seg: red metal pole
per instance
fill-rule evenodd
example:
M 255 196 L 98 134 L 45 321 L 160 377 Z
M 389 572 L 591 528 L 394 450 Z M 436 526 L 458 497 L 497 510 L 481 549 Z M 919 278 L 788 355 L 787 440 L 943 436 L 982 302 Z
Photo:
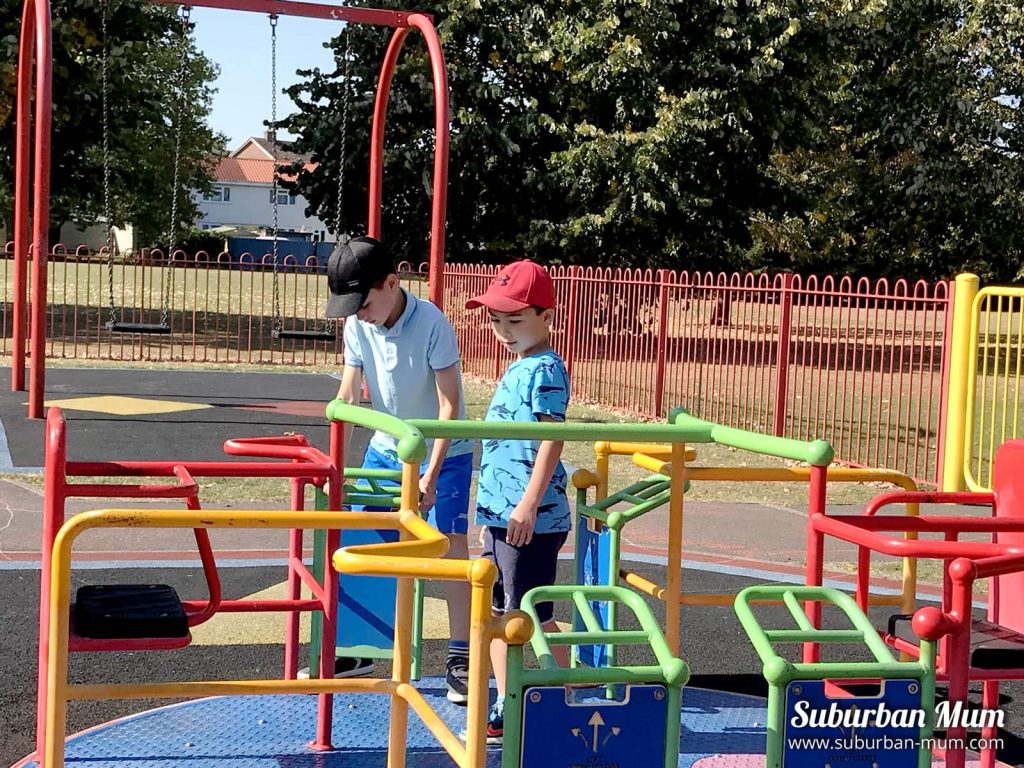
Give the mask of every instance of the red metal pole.
M 49 413 L 46 424 L 44 452 L 44 500 L 41 542 L 41 551 L 37 696 L 36 757 L 39 765 L 43 765 L 46 727 L 47 686 L 49 651 L 50 578 L 53 541 L 64 520 L 64 505 L 67 491 L 66 472 L 66 425 L 60 409 L 53 408 Z
M 812 466 L 810 471 L 808 520 L 807 525 L 806 571 L 806 586 L 821 586 L 823 582 L 823 560 L 824 534 L 816 529 L 813 524 L 816 516 L 825 514 L 826 485 L 827 467 Z M 818 602 L 808 602 L 805 606 L 805 611 L 812 625 L 817 628 L 821 626 L 822 603 Z M 820 644 L 803 644 L 803 663 L 817 663 L 820 659 Z
M 296 679 L 298 668 L 298 653 L 300 622 L 300 615 L 296 612 L 291 612 L 286 619 L 286 631 L 284 661 L 284 679 Z M 289 534 L 289 561 L 287 579 L 287 599 L 292 600 L 300 600 L 300 576 L 292 566 L 293 559 L 298 559 L 301 563 L 303 535 L 302 529 L 292 529 Z M 305 483 L 297 478 L 292 480 L 291 499 L 293 512 L 304 509 L 304 497 Z
M 445 63 L 439 38 L 431 21 L 423 15 L 416 14 L 409 17 L 409 23 L 421 31 L 426 43 L 431 65 L 435 98 L 435 137 L 431 239 L 428 278 L 430 301 L 443 310 L 443 274 L 445 259 L 445 242 L 449 147 L 449 91 Z
M 792 290 L 793 274 L 784 274 L 783 279 L 783 287 L 780 295 L 781 301 L 781 310 L 779 324 L 776 361 L 777 365 L 775 395 L 773 413 L 773 434 L 777 436 L 784 436 L 786 424 L 789 357 L 792 326 L 792 315 L 793 297 Z
M 337 21 L 382 26 L 401 27 L 412 26 L 412 16 L 419 16 L 430 22 L 432 18 L 429 14 L 399 10 L 386 10 L 356 7 L 344 7 L 339 5 L 304 2 L 296 0 L 190 0 L 189 7 L 205 7 L 228 10 L 234 10 L 281 16 L 295 16 L 328 19 Z M 151 0 L 156 3 L 173 5 L 178 4 L 178 0 Z
M 52 60 L 50 10 L 48 0 L 27 0 L 34 3 L 36 15 L 35 36 L 36 56 L 34 171 L 33 220 L 33 272 L 30 338 L 30 357 L 31 361 L 28 414 L 30 418 L 42 418 L 45 371 L 45 350 L 47 267 L 50 192 L 50 163 L 52 108 Z
M 397 28 L 393 34 L 388 46 L 378 79 L 371 133 L 369 184 L 369 204 L 367 232 L 370 237 L 380 238 L 381 232 L 384 133 L 388 101 L 392 79 L 402 45 L 409 31 L 407 28 Z
M 25 349 L 26 337 L 29 204 L 30 191 L 31 113 L 33 41 L 35 32 L 34 4 L 29 0 L 24 4 L 17 75 L 14 201 L 14 272 L 13 276 L 14 290 L 12 305 L 12 362 L 11 391 L 23 391 L 25 387 Z
M 668 307 L 669 297 L 667 279 L 673 274 L 667 270 L 659 269 L 657 275 L 659 315 L 657 341 L 654 408 L 654 416 L 661 418 L 665 413 L 664 402 L 667 359 L 667 347 L 669 342 L 668 323 Z
M 431 63 L 435 100 L 435 140 L 430 255 L 428 278 L 430 301 L 443 310 L 443 275 L 449 142 L 448 99 L 448 86 L 442 49 L 433 25 L 427 16 L 420 14 L 410 14 L 406 22 L 423 33 Z M 370 237 L 381 238 L 384 129 L 391 84 L 398 57 L 409 28 L 397 28 L 390 41 L 379 76 L 371 134 L 368 226 L 367 231 Z

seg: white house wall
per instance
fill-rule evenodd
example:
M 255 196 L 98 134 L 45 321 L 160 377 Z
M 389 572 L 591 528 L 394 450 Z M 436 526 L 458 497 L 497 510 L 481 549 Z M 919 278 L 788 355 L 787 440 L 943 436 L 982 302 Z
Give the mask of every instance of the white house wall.
M 196 197 L 201 216 L 198 223 L 205 228 L 220 226 L 242 226 L 271 228 L 273 223 L 273 207 L 270 201 L 270 187 L 266 185 L 220 182 L 217 186 L 230 188 L 230 198 L 229 202 L 216 202 L 203 200 L 201 194 Z M 305 217 L 307 202 L 302 196 L 297 196 L 294 205 L 278 205 L 278 230 L 315 234 L 324 232 L 330 240 L 330 235 L 327 225 L 317 217 Z

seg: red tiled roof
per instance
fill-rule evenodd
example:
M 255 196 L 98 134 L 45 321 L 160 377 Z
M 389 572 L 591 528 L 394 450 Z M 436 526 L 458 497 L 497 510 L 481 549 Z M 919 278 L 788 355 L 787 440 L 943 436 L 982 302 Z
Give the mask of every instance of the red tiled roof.
M 214 173 L 214 180 L 224 182 L 239 182 L 273 184 L 273 160 L 240 159 L 229 157 L 222 157 L 217 159 L 217 163 Z M 316 167 L 314 163 L 305 163 L 304 170 L 312 170 Z M 289 176 L 282 174 L 281 178 L 289 178 Z

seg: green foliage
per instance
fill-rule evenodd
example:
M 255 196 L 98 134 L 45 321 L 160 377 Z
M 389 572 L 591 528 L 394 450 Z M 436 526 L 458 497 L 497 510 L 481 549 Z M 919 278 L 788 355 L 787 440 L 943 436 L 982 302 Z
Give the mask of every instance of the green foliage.
M 934 277 L 970 267 L 989 278 L 1013 278 L 1024 256 L 1020 104 L 1024 15 L 1015 0 L 890 0 L 550 0 L 486 3 L 479 0 L 433 0 L 419 5 L 435 15 L 446 58 L 451 96 L 451 149 L 447 254 L 453 260 L 502 260 L 525 254 L 548 262 L 688 268 L 784 269 Z M 384 235 L 402 257 L 416 262 L 426 256 L 433 138 L 432 86 L 424 47 L 415 32 L 407 40 L 392 89 L 386 138 Z M 292 92 L 300 111 L 282 122 L 320 164 L 315 172 L 300 174 L 297 184 L 317 214 L 332 221 L 339 169 L 342 35 L 332 41 L 338 67 L 332 72 L 311 71 Z M 352 27 L 351 103 L 345 164 L 345 229 L 358 233 L 365 229 L 369 130 L 376 79 L 389 34 L 381 29 Z
M 111 205 L 114 224 L 134 223 L 138 244 L 165 244 L 170 220 L 175 143 L 174 100 L 180 41 L 180 22 L 174 7 L 111 0 L 108 8 L 111 177 Z M 68 221 L 89 226 L 103 214 L 101 31 L 101 0 L 56 0 L 53 4 L 53 106 L 51 222 L 55 225 Z M 224 142 L 205 125 L 213 92 L 208 84 L 217 76 L 213 64 L 190 45 L 186 76 L 182 130 L 182 170 L 178 193 L 179 218 L 183 232 L 199 214 L 188 190 L 209 188 L 209 158 Z M 0 156 L 4 169 L 0 181 L 0 216 L 10 223 L 13 164 L 13 66 L 16 59 L 21 5 L 15 0 L 0 0 L 4 8 L 0 28 L 0 76 L 6 96 L 0 102 Z

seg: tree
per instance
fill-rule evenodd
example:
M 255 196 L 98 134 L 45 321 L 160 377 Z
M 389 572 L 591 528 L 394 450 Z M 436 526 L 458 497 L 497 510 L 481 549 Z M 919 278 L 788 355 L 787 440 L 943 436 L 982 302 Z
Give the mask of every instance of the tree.
M 936 277 L 969 268 L 987 279 L 1014 279 L 1024 260 L 1024 235 L 1016 223 L 1024 219 L 1024 123 L 1019 118 L 1020 97 L 1024 90 L 1024 10 L 1013 0 L 935 0 L 925 3 L 866 3 L 859 14 L 833 14 L 818 21 L 819 33 L 832 35 L 834 56 L 843 66 L 818 67 L 806 85 L 824 97 L 807 101 L 810 130 L 774 147 L 770 173 L 799 203 L 782 213 L 755 212 L 755 260 L 806 270 L 856 272 L 864 274 Z
M 447 251 L 452 259 L 497 260 L 524 254 L 549 262 L 691 268 L 773 268 L 934 276 L 970 266 L 997 274 L 998 253 L 1020 254 L 1021 184 L 1019 97 L 1021 93 L 1021 11 L 1009 0 L 936 0 L 914 5 L 876 0 L 689 0 L 521 0 L 485 4 L 477 0 L 435 0 L 424 9 L 435 13 L 449 71 L 452 138 Z M 394 82 L 388 125 L 385 176 L 385 234 L 410 261 L 424 255 L 429 207 L 431 87 L 423 46 L 409 42 Z M 315 172 L 299 174 L 297 185 L 319 215 L 332 218 L 340 129 L 342 37 L 331 41 L 339 67 L 333 72 L 312 71 L 292 92 L 300 111 L 282 122 L 321 163 Z M 346 163 L 346 222 L 363 222 L 372 94 L 385 40 L 379 29 L 352 28 L 352 105 Z
M 165 244 L 169 229 L 175 144 L 174 103 L 180 46 L 180 21 L 172 7 L 109 0 L 109 132 L 112 223 L 135 225 L 137 243 Z M 62 222 L 72 221 L 86 227 L 103 216 L 103 133 L 101 55 L 104 43 L 101 31 L 101 0 L 57 0 L 53 4 L 53 101 L 51 222 L 56 230 Z M 209 159 L 224 143 L 206 124 L 216 69 L 190 42 L 185 77 L 178 204 L 181 231 L 186 231 L 199 214 L 189 190 L 210 188 Z M 0 101 L 0 158 L 6 160 L 0 186 L 3 218 L 10 223 L 13 164 L 13 88 L 8 101 Z M 6 84 L 16 58 L 20 4 L 13 0 L 0 0 L 5 5 L 0 37 L 3 42 L 0 76 Z

